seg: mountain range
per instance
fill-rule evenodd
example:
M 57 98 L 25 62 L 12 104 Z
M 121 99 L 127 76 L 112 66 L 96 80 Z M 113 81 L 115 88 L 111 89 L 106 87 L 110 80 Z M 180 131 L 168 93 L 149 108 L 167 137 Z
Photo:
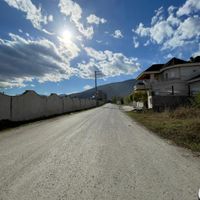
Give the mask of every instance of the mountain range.
M 113 98 L 111 97 L 124 97 L 129 95 L 133 92 L 133 88 L 136 82 L 135 78 L 130 80 L 127 80 L 122 82 L 118 82 L 102 85 L 98 86 L 98 90 L 100 90 L 106 94 L 107 94 L 107 99 L 110 100 Z M 95 93 L 95 88 L 93 88 L 79 93 L 75 93 L 70 95 L 71 97 L 84 98 L 91 98 Z

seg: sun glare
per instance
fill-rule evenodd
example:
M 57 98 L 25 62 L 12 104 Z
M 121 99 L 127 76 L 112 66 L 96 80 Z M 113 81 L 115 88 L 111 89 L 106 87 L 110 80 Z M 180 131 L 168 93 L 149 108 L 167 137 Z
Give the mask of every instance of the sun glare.
M 64 42 L 70 42 L 72 39 L 72 33 L 68 30 L 66 30 L 62 32 L 61 36 Z

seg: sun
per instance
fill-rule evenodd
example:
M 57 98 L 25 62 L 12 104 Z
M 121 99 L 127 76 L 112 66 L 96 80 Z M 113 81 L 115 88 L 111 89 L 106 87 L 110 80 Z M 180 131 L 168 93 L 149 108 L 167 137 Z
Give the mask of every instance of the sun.
M 62 32 L 61 35 L 63 41 L 66 42 L 71 42 L 72 38 L 73 37 L 71 32 L 68 30 L 66 30 Z

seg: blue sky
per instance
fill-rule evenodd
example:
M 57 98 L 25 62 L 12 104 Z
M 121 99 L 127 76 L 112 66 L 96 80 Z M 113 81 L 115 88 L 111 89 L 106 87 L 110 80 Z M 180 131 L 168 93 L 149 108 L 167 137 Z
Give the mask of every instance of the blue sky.
M 0 5 L 0 61 L 0 91 L 13 95 L 22 93 L 25 90 L 31 89 L 37 91 L 38 93 L 47 95 L 51 93 L 66 94 L 82 91 L 93 87 L 94 83 L 94 70 L 100 70 L 104 74 L 103 78 L 98 80 L 98 84 L 103 84 L 135 78 L 140 72 L 154 63 L 163 63 L 168 61 L 171 57 L 176 57 L 188 60 L 192 56 L 196 56 L 200 54 L 200 0 L 169 0 L 165 1 L 161 0 L 152 1 L 144 0 L 47 0 L 43 1 L 35 0 L 1 0 Z

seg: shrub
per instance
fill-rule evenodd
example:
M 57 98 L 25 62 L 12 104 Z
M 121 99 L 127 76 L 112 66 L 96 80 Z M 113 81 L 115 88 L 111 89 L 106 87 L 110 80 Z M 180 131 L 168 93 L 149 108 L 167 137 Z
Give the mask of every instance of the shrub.
M 199 109 L 192 107 L 179 107 L 181 108 L 177 108 L 175 111 L 169 112 L 169 117 L 177 119 L 183 119 L 196 118 L 200 118 L 200 109 Z
M 198 95 L 195 95 L 193 103 L 194 107 L 200 108 L 200 93 L 196 94 Z
M 147 93 L 145 92 L 146 93 L 142 92 L 135 92 L 133 95 L 133 97 L 134 101 L 138 102 L 143 101 L 141 102 L 146 102 L 147 100 Z

